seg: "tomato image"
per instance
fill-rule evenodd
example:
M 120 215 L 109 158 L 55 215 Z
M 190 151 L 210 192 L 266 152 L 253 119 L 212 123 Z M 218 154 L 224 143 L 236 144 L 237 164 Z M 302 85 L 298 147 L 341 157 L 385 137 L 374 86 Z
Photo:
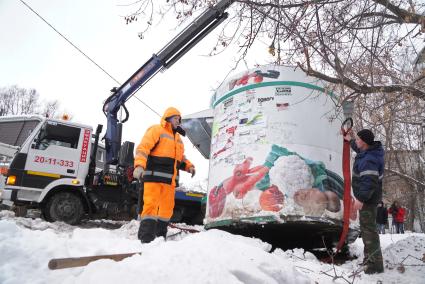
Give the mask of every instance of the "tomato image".
M 213 188 L 211 190 L 208 197 L 209 212 L 209 216 L 213 218 L 215 218 L 219 217 L 222 213 L 225 205 L 226 199 L 226 192 L 223 186 L 219 185 L 221 186 L 216 186 Z
M 274 185 L 273 185 L 261 193 L 259 201 L 262 209 L 263 210 L 268 211 L 272 211 L 277 212 L 281 210 L 283 206 L 284 200 L 284 196 L 282 192 Z
M 259 75 L 256 75 L 254 78 L 254 82 L 257 83 L 261 83 L 263 80 L 263 76 Z

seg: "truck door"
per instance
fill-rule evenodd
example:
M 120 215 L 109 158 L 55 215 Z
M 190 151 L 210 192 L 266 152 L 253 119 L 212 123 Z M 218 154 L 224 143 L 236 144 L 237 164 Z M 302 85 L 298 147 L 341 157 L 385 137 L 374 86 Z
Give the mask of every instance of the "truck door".
M 78 148 L 80 137 L 83 132 L 81 128 L 67 125 L 52 121 L 48 121 L 41 129 L 37 137 L 34 141 L 29 150 L 25 167 L 26 174 L 24 178 L 24 185 L 31 187 L 40 187 L 35 185 L 41 183 L 45 184 L 49 182 L 48 180 L 66 177 L 73 178 L 77 177 L 79 165 L 80 151 Z

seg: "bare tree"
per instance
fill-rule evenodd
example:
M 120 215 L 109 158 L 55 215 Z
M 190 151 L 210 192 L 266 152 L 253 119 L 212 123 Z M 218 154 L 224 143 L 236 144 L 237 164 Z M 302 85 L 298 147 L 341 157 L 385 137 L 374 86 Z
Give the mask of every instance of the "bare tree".
M 356 102 L 355 114 L 356 128 L 368 128 L 373 130 L 377 135 L 377 139 L 381 141 L 386 150 L 385 163 L 384 192 L 384 200 L 388 202 L 399 201 L 407 208 L 409 213 L 408 218 L 407 227 L 412 230 L 414 219 L 418 220 L 423 232 L 425 229 L 425 201 L 423 191 L 425 186 L 424 177 L 424 165 L 420 155 L 422 144 L 422 122 L 424 115 L 424 110 L 425 102 L 411 95 L 395 93 L 386 95 L 378 94 L 371 94 L 358 96 Z
M 244 0 L 237 0 L 231 7 L 231 16 L 224 24 L 216 46 L 212 47 L 211 55 L 217 53 L 231 44 L 239 45 L 242 58 L 247 55 L 254 42 L 259 40 L 268 42 L 269 52 L 274 55 L 276 63 L 290 63 L 298 66 L 309 75 L 322 79 L 330 83 L 346 98 L 351 98 L 360 94 L 378 93 L 383 94 L 402 92 L 411 94 L 419 98 L 425 98 L 423 81 L 417 79 L 425 77 L 425 72 L 414 71 L 412 64 L 423 44 L 425 28 L 424 2 L 419 0 Z M 167 0 L 163 1 L 139 0 L 134 3 L 134 11 L 125 18 L 128 23 L 143 18 L 140 22 L 145 23 L 139 36 L 143 39 L 143 34 L 151 27 L 156 15 L 161 19 L 168 13 L 173 13 L 180 23 L 182 23 L 218 1 L 184 0 Z M 412 62 L 406 63 L 405 58 L 410 58 Z
M 423 47 L 425 28 L 425 2 L 417 0 L 236 0 L 229 9 L 231 15 L 223 25 L 216 44 L 212 47 L 210 55 L 214 55 L 231 45 L 239 46 L 239 58 L 245 58 L 255 42 L 265 42 L 265 48 L 274 58 L 276 64 L 291 64 L 297 66 L 310 76 L 314 76 L 327 82 L 330 90 L 341 95 L 341 100 L 356 100 L 356 112 L 355 116 L 358 128 L 370 128 L 375 131 L 389 153 L 386 166 L 388 177 L 395 176 L 403 179 L 409 186 L 410 196 L 417 196 L 416 203 L 410 197 L 411 211 L 418 212 L 422 228 L 425 232 L 424 170 L 417 154 L 422 144 L 421 122 L 424 116 L 425 84 L 425 70 L 415 70 L 413 64 Z M 202 0 L 168 0 L 162 1 L 140 0 L 133 3 L 134 11 L 125 18 L 128 24 L 137 21 L 143 24 L 139 35 L 141 39 L 157 19 L 161 20 L 168 14 L 173 14 L 180 24 L 185 23 L 206 8 L 218 2 Z
M 0 116 L 12 115 L 16 115 L 39 114 L 45 116 L 54 117 L 59 107 L 58 101 L 40 102 L 38 92 L 34 89 L 30 89 L 20 88 L 15 85 L 13 86 L 0 88 Z

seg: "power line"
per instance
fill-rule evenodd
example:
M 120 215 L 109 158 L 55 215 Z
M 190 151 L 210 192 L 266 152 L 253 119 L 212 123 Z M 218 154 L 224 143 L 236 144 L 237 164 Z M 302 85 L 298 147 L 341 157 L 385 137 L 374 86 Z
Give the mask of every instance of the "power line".
M 61 33 L 51 24 L 46 20 L 37 12 L 23 0 L 18 0 L 22 3 L 32 12 L 36 15 L 66 41 L 78 51 L 85 57 L 102 71 L 109 77 L 118 84 L 121 85 L 121 83 L 116 79 L 97 63 L 92 59 L 78 47 L 73 43 L 66 37 Z M 156 114 L 161 117 L 161 115 L 151 107 L 140 99 L 134 95 L 133 96 L 133 97 L 140 101 L 143 104 L 149 109 Z

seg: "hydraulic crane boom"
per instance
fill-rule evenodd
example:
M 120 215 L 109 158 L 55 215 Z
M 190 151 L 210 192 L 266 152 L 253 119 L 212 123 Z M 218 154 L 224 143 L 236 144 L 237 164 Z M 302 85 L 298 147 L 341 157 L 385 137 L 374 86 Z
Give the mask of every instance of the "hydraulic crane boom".
M 140 68 L 123 84 L 118 89 L 113 89 L 111 94 L 104 103 L 103 110 L 107 118 L 107 128 L 105 136 L 106 152 L 106 164 L 116 164 L 121 143 L 122 124 L 128 120 L 129 114 L 125 106 L 125 102 L 130 98 L 148 81 L 160 70 L 169 68 L 194 46 L 208 34 L 224 20 L 229 16 L 225 11 L 235 0 L 221 0 L 215 5 L 210 7 L 199 16 L 174 38 L 157 54 L 153 54 L 151 58 Z M 126 114 L 125 118 L 120 122 L 117 116 L 120 107 L 123 107 Z

